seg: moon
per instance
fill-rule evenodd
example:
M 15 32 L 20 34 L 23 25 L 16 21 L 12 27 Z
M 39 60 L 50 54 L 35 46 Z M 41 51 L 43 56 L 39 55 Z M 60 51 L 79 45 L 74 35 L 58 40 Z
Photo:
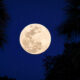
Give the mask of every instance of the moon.
M 44 26 L 40 24 L 35 23 L 33 24 L 28 25 L 21 31 L 20 35 L 20 39 L 19 37 L 20 44 L 23 49 L 24 50 L 28 53 L 33 54 L 40 54 L 44 52 L 49 48 L 51 41 L 51 35 L 48 29 Z

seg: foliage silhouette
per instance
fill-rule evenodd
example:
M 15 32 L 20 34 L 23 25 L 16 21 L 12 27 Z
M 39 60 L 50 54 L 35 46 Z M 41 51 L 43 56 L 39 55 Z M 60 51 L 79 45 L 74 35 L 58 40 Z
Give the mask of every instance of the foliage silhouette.
M 6 76 L 2 77 L 0 77 L 0 80 L 17 80 L 15 79 L 11 79 L 10 77 L 10 79 Z
M 49 56 L 45 57 L 44 61 L 44 65 L 46 69 L 45 77 L 46 75 L 45 80 L 80 80 L 80 43 L 72 43 L 70 44 L 66 43 L 65 45 L 65 49 L 62 55 L 54 56 L 56 57 Z
M 62 34 L 66 34 L 69 40 L 73 34 L 74 37 L 74 35 L 79 36 L 80 34 L 80 0 L 65 0 L 67 1 L 67 5 L 65 9 L 64 9 L 67 15 L 67 20 L 62 23 L 58 29 L 59 33 Z
M 54 56 L 46 56 L 44 60 L 43 59 L 46 72 L 45 75 L 45 80 L 80 80 L 80 42 L 76 43 L 72 43 L 68 44 L 70 43 L 65 43 L 64 47 L 65 47 L 64 51 L 62 55 Z M 64 35 L 68 35 L 67 36 L 69 40 L 72 36 L 79 36 L 80 34 L 80 0 L 66 0 L 68 5 L 66 6 L 65 10 L 68 18 L 67 19 L 63 24 L 62 22 L 62 24 L 58 29 L 59 33 Z
M 9 21 L 9 17 L 7 13 L 6 12 L 5 7 L 3 1 L 4 0 L 0 0 L 0 48 L 3 48 L 4 43 L 7 42 L 6 38 L 6 34 L 5 31 L 7 24 L 8 19 Z M 10 79 L 6 76 L 2 77 L 0 77 L 0 80 L 17 80 L 15 79 Z
M 5 7 L 3 1 L 4 0 L 0 0 L 0 48 L 2 48 L 5 42 L 6 43 L 7 42 L 6 38 L 6 34 L 5 31 L 7 24 L 8 19 L 9 21 L 9 17 L 7 13 L 6 12 Z

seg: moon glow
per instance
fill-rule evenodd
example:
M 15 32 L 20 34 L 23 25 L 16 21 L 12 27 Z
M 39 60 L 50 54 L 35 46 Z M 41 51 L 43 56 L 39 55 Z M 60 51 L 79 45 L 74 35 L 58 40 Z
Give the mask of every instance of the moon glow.
M 23 49 L 27 52 L 31 54 L 40 54 L 44 52 L 49 48 L 51 41 L 51 36 L 49 30 L 44 26 L 40 24 L 31 24 L 27 26 L 21 31 L 19 41 L 20 39 L 20 44 Z

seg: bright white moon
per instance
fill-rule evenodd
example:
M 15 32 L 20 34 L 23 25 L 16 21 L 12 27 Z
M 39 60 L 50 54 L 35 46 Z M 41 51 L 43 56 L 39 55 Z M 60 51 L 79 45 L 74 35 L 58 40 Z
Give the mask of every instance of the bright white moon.
M 49 48 L 51 41 L 51 36 L 49 30 L 44 26 L 40 24 L 31 24 L 27 26 L 21 31 L 20 38 L 20 43 L 22 48 L 27 52 L 31 54 L 40 54 L 47 50 Z

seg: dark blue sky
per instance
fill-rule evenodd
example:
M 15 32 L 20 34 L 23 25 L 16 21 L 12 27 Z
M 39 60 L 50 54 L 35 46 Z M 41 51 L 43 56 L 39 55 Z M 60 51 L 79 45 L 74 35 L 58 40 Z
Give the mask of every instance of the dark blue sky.
M 57 35 L 57 31 L 54 29 L 58 26 L 65 20 L 65 15 L 62 8 L 64 8 L 65 4 L 64 0 L 44 0 L 46 1 L 40 0 L 9 0 L 5 0 L 5 3 L 7 11 L 11 19 L 10 19 L 7 30 L 6 31 L 8 43 L 5 45 L 4 50 L 5 51 L 0 51 L 0 74 L 1 76 L 8 75 L 9 77 L 16 78 L 18 80 L 39 80 L 44 78 L 44 74 L 45 72 L 43 64 L 43 59 L 45 54 L 49 55 L 53 55 L 54 56 L 59 54 L 62 53 L 64 46 L 64 37 L 60 36 Z M 43 25 L 47 27 L 48 28 L 50 32 L 52 37 L 52 41 L 50 46 L 48 50 L 42 54 L 40 55 L 31 55 L 25 52 L 21 47 L 19 43 L 19 37 L 21 30 L 27 25 L 31 23 L 38 23 Z

